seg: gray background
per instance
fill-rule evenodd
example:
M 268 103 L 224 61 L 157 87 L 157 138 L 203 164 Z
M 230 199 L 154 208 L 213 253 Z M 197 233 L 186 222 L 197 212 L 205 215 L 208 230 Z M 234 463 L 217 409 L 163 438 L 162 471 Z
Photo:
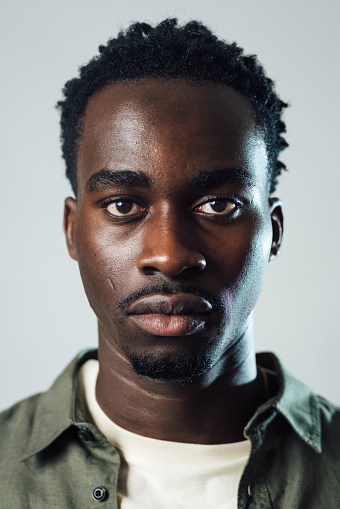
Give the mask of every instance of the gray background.
M 270 264 L 268 277 L 256 311 L 257 350 L 272 350 L 279 354 L 291 371 L 315 390 L 340 404 L 338 359 L 340 354 L 337 326 L 340 282 L 339 259 L 338 199 L 339 175 L 339 17 L 340 5 L 339 1 L 275 0 L 204 1 L 184 0 L 176 2 L 91 0 L 74 1 L 70 0 L 11 0 L 1 4 L 1 114 L 0 118 L 1 152 L 1 288 L 0 409 L 34 392 L 46 389 L 68 361 L 82 348 L 96 344 L 96 322 L 84 296 L 76 263 L 67 256 L 61 225 L 64 197 L 71 193 L 64 176 L 59 146 L 58 114 L 54 108 L 64 82 L 75 75 L 77 68 L 95 54 L 98 46 L 134 20 L 157 22 L 168 16 L 176 16 L 182 21 L 201 19 L 220 36 L 230 41 L 235 40 L 249 53 L 256 53 L 271 77 L 276 81 L 279 94 L 292 105 L 285 115 L 290 146 L 283 157 L 290 171 L 283 176 L 277 194 L 284 200 L 286 216 L 284 245 L 279 259 Z

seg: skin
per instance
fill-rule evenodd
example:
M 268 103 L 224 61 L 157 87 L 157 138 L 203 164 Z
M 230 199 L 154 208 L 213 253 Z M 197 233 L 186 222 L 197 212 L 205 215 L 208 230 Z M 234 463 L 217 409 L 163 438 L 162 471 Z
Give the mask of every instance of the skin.
M 207 444 L 242 441 L 244 427 L 266 396 L 261 375 L 257 375 L 252 322 L 252 312 L 262 287 L 269 260 L 277 256 L 281 244 L 283 223 L 281 202 L 268 196 L 267 155 L 262 133 L 249 100 L 230 88 L 212 84 L 195 85 L 184 80 L 154 81 L 110 84 L 91 98 L 86 111 L 78 156 L 78 192 L 76 200 L 70 197 L 65 200 L 64 224 L 69 254 L 78 262 L 87 297 L 98 318 L 99 330 L 99 374 L 96 391 L 97 399 L 104 412 L 118 425 L 141 435 L 166 440 Z M 177 366 L 185 359 L 206 358 L 206 366 L 200 373 L 177 380 L 157 380 L 138 375 L 131 367 L 131 356 L 148 354 L 155 364 L 169 358 Z M 139 291 L 159 299 L 195 299 L 198 293 L 211 307 L 206 314 L 143 313 L 137 316 L 130 313 Z M 127 171 L 143 177 L 142 187 L 138 179 L 111 179 Z M 206 187 L 210 175 L 216 175 Z

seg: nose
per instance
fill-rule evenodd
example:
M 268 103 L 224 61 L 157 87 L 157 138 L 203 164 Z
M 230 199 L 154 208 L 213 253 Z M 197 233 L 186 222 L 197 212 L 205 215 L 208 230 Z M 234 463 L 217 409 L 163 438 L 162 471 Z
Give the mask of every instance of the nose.
M 157 221 L 151 221 L 147 229 L 144 234 L 143 248 L 138 260 L 138 270 L 145 275 L 151 275 L 160 272 L 170 278 L 185 277 L 192 277 L 198 274 L 204 270 L 206 266 L 206 260 L 201 252 L 191 245 L 193 237 L 192 232 L 189 227 L 179 220 L 175 221 L 159 217 Z

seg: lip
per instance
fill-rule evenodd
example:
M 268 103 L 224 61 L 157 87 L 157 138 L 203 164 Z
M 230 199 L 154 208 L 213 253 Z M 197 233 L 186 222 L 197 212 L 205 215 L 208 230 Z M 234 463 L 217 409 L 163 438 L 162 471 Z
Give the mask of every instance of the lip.
M 172 295 L 154 294 L 140 298 L 130 305 L 127 312 L 131 320 L 140 328 L 144 331 L 156 336 L 178 336 L 191 335 L 204 327 L 207 316 L 212 310 L 212 305 L 205 299 L 196 295 L 183 293 L 179 293 Z

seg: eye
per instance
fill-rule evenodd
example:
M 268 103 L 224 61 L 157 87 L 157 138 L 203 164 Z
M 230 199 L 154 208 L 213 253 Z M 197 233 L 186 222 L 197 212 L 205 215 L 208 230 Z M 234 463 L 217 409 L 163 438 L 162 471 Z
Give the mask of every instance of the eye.
M 231 201 L 226 199 L 215 199 L 205 203 L 196 207 L 195 210 L 202 213 L 212 215 L 227 216 L 233 212 L 237 209 L 237 205 Z
M 130 200 L 118 199 L 111 202 L 105 206 L 107 212 L 111 215 L 117 217 L 125 217 L 129 216 L 138 215 L 144 212 L 146 208 Z

